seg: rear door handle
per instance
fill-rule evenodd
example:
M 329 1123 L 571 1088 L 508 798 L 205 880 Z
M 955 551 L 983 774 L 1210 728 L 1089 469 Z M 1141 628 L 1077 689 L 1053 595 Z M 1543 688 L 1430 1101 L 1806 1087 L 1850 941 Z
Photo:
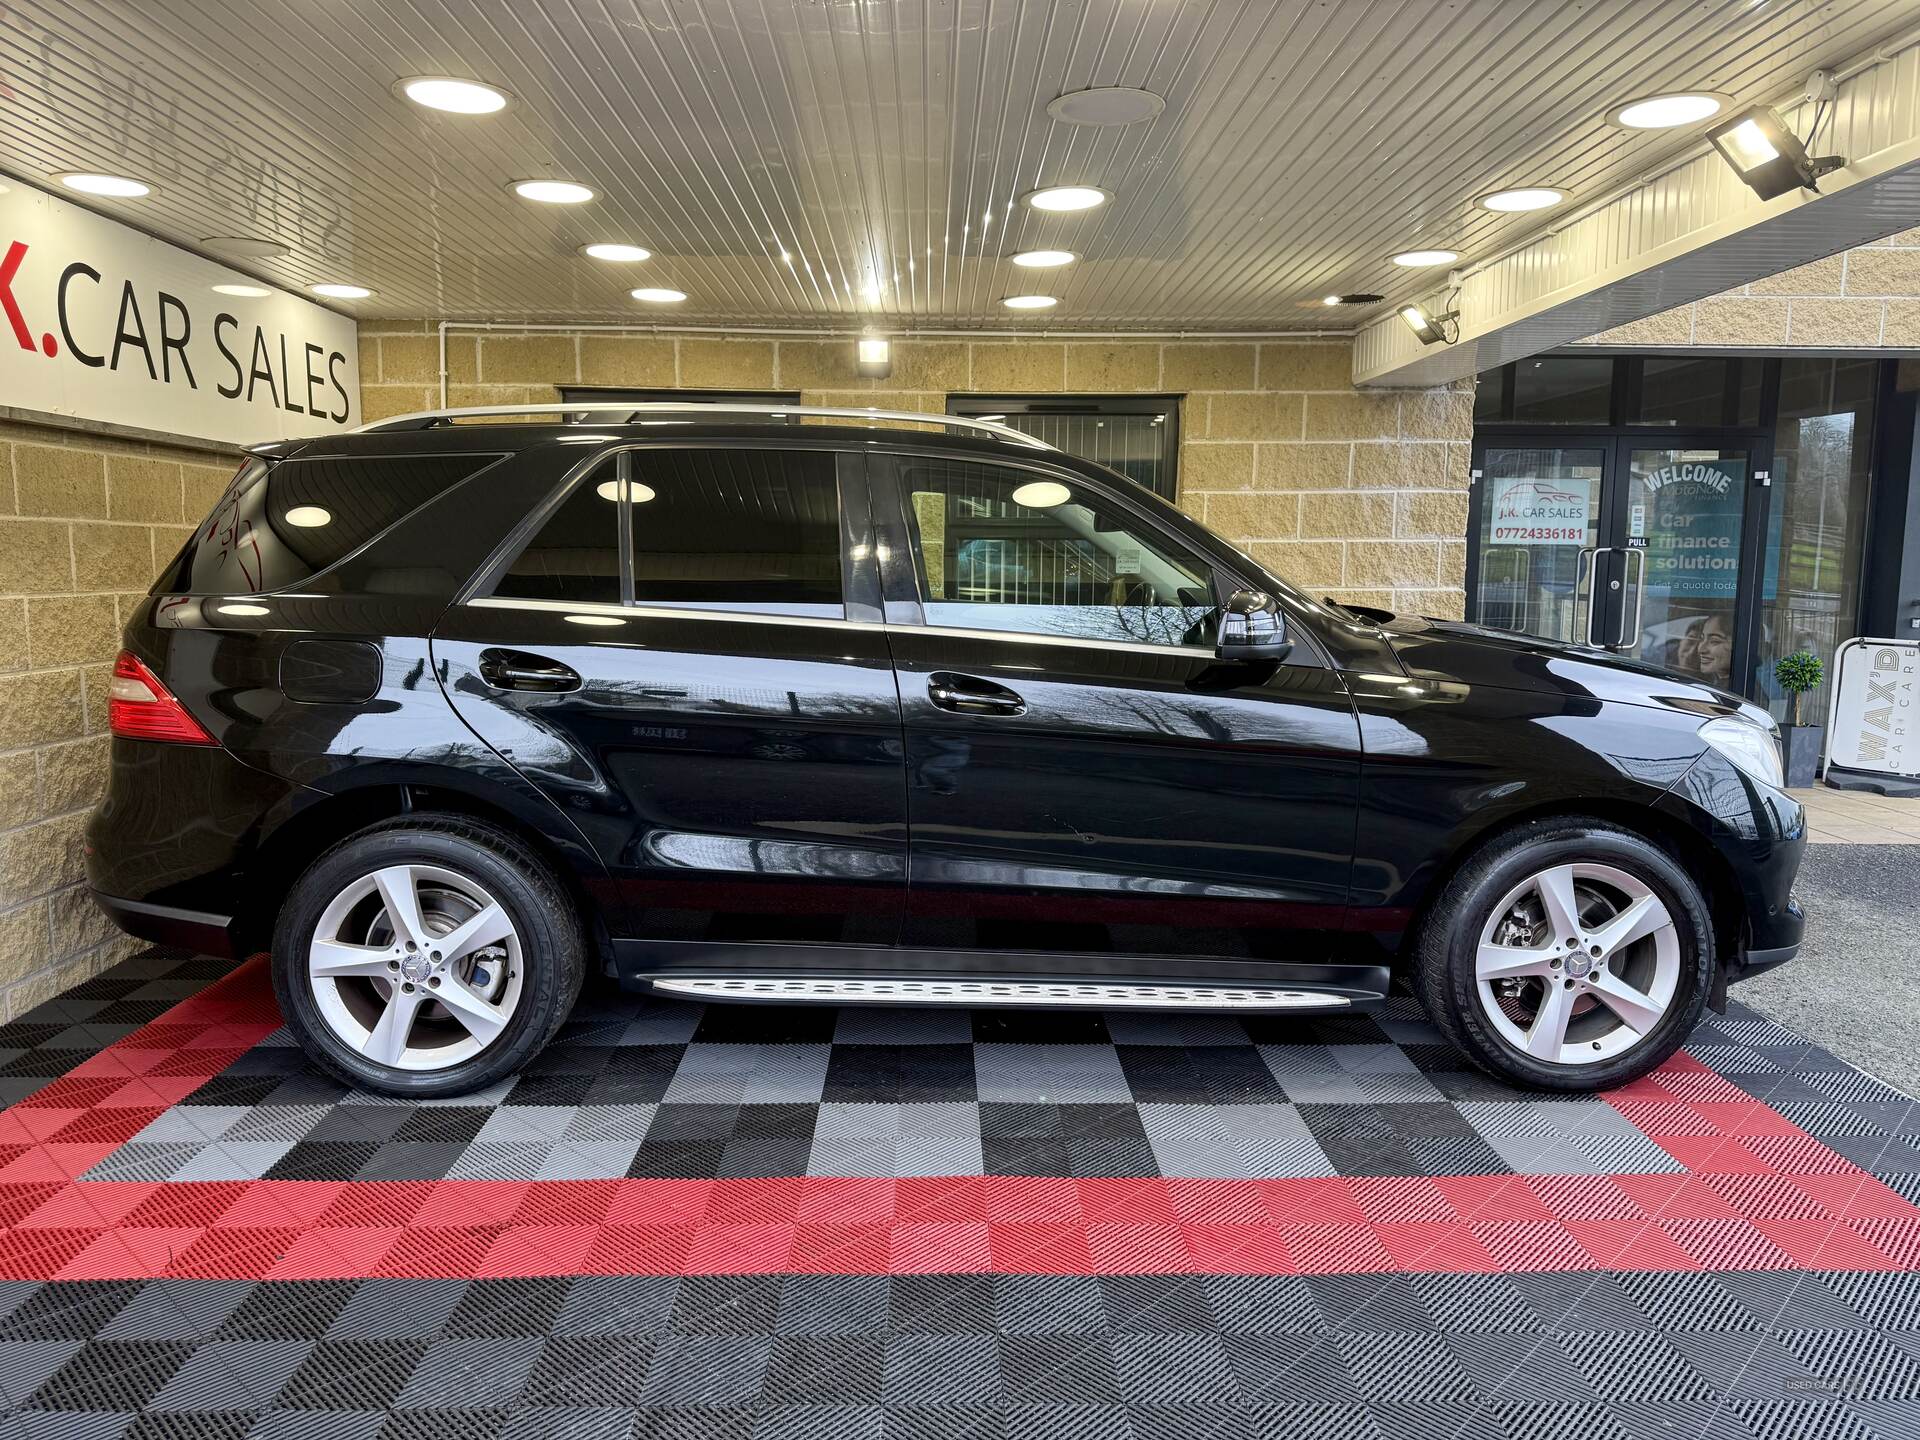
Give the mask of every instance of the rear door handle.
M 992 715 L 1020 715 L 1026 708 L 1023 697 L 1010 689 L 979 677 L 951 672 L 933 672 L 928 676 L 927 693 L 934 706 L 956 713 Z
M 479 670 L 482 679 L 495 688 L 551 693 L 578 690 L 582 684 L 581 676 L 568 666 L 539 655 L 509 650 L 490 649 L 482 653 Z

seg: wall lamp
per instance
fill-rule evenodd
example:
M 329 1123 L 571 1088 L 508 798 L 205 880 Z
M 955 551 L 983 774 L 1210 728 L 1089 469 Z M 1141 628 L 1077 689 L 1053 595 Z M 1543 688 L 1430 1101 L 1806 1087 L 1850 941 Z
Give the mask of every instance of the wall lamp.
M 1708 132 L 1708 140 L 1740 177 L 1764 201 L 1800 188 L 1818 192 L 1817 178 L 1845 166 L 1845 157 L 1834 155 L 1812 156 L 1773 108 L 1757 105 L 1734 116 Z M 1808 82 L 1806 95 L 1816 105 L 1807 143 L 1813 142 L 1837 90 L 1830 75 L 1817 71 Z
M 874 378 L 888 378 L 891 372 L 890 342 L 884 338 L 871 338 L 863 337 L 857 341 L 856 372 L 862 376 Z
M 1428 310 L 1425 306 L 1415 303 L 1402 307 L 1399 314 L 1423 345 L 1438 343 L 1454 344 L 1457 340 L 1459 332 L 1459 312 L 1450 309 L 1437 314 Z

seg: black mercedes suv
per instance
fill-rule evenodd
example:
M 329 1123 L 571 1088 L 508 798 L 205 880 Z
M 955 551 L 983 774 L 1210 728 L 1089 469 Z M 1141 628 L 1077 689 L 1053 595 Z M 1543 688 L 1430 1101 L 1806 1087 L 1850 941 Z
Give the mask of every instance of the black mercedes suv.
M 987 421 L 683 405 L 518 416 L 444 411 L 256 449 L 128 624 L 111 689 L 112 781 L 88 832 L 90 883 L 105 910 L 131 934 L 235 957 L 267 949 L 285 1021 L 318 1063 L 359 1087 L 411 1097 L 463 1093 L 512 1072 L 554 1036 L 591 968 L 665 994 L 713 1000 L 1325 1013 L 1376 1005 L 1401 972 L 1449 1039 L 1486 1070 L 1524 1086 L 1576 1091 L 1619 1084 L 1668 1058 L 1728 981 L 1792 957 L 1804 925 L 1790 888 L 1803 846 L 1803 811 L 1784 791 L 1771 719 L 1733 696 L 1606 652 L 1312 600 L 1130 480 Z

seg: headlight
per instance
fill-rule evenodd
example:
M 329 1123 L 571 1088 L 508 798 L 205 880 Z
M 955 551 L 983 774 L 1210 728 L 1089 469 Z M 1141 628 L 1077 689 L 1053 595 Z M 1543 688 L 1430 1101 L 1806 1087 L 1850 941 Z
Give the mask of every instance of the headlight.
M 1744 719 L 1729 716 L 1711 719 L 1700 726 L 1698 733 L 1704 741 L 1725 756 L 1743 772 L 1775 788 L 1784 788 L 1784 777 L 1778 741 L 1774 733 Z

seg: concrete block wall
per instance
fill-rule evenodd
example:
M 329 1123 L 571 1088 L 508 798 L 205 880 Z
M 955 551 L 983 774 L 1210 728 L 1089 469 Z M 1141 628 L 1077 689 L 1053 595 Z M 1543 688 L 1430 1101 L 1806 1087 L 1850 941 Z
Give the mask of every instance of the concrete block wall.
M 805 403 L 945 411 L 948 394 L 1175 394 L 1181 396 L 1179 505 L 1311 594 L 1428 614 L 1456 616 L 1462 612 L 1472 395 L 1470 388 L 1359 393 L 1352 388 L 1350 346 L 1343 340 L 1228 342 L 965 339 L 895 340 L 891 378 L 871 381 L 855 374 L 853 341 L 590 331 L 551 333 L 453 331 L 448 340 L 449 403 L 457 406 L 555 401 L 559 384 L 799 390 Z M 372 320 L 361 325 L 361 397 L 369 420 L 438 404 L 438 339 L 433 322 Z
M 1853 250 L 1840 252 L 1733 290 L 1597 334 L 1581 344 L 1644 347 L 1658 350 L 1703 349 L 1839 350 L 1920 348 L 1920 227 Z
M 141 947 L 116 932 L 91 904 L 84 889 L 80 847 L 85 819 L 103 790 L 107 761 L 107 690 L 121 627 L 129 612 L 225 486 L 237 462 L 220 452 L 100 439 L 80 432 L 0 421 L 0 715 L 0 1019 L 10 1019 Z

